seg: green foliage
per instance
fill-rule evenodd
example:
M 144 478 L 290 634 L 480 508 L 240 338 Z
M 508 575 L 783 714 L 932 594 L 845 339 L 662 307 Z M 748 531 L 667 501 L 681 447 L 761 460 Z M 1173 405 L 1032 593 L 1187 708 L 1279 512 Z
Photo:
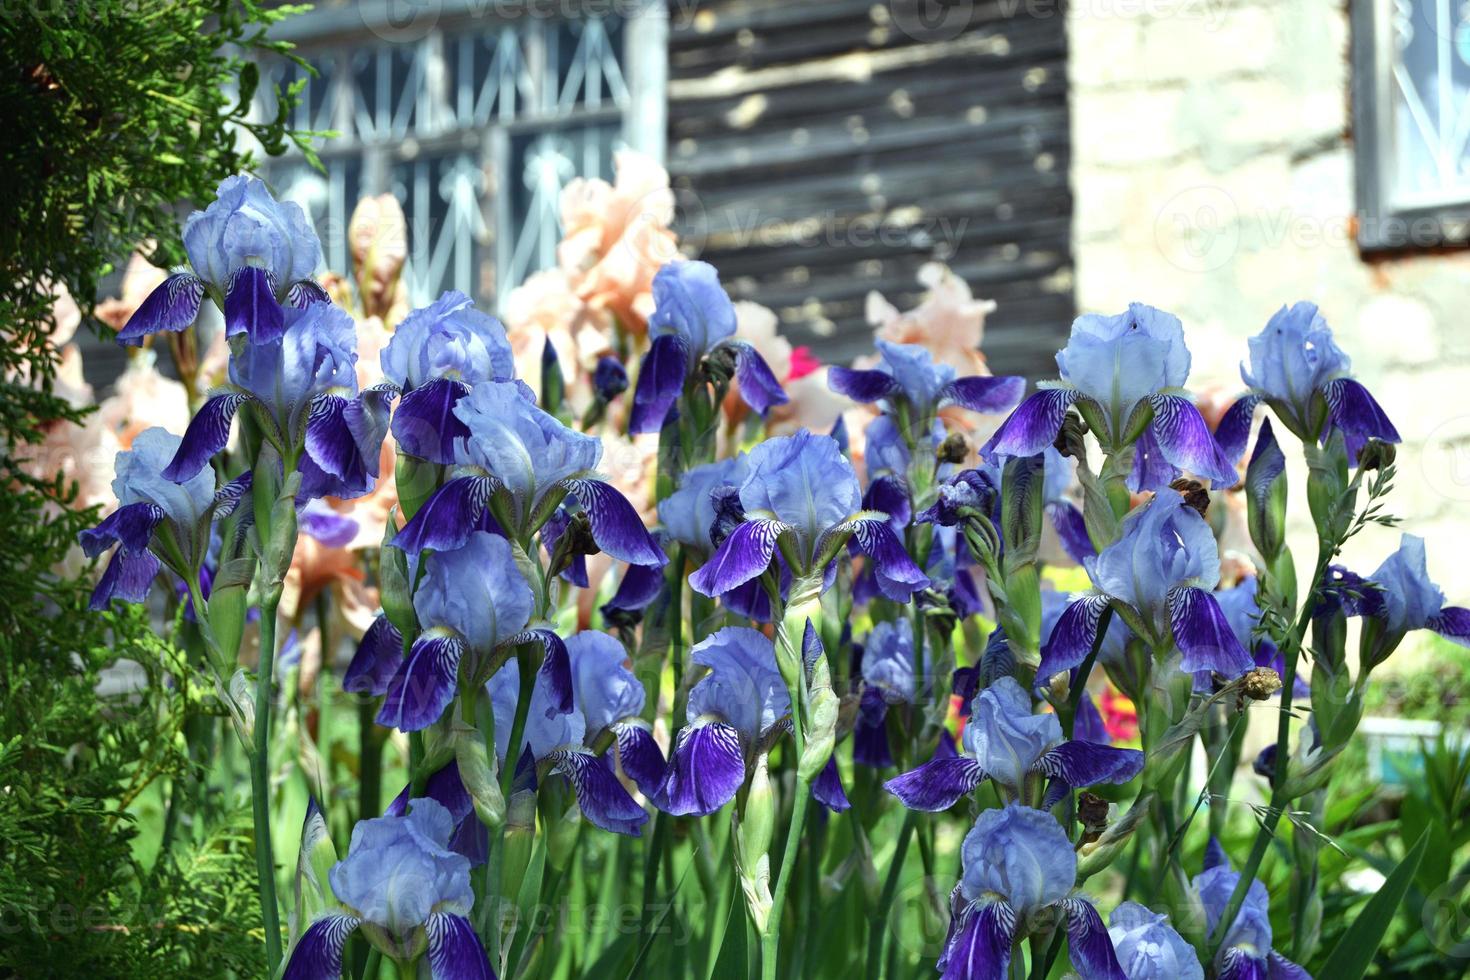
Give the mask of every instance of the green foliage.
M 0 475 L 0 688 L 0 975 L 122 977 L 257 975 L 260 950 L 248 827 L 229 801 L 213 801 L 209 824 L 163 828 L 171 848 L 142 840 L 132 806 L 141 799 L 191 791 L 202 760 L 189 758 L 180 728 L 218 709 L 180 650 L 158 639 L 143 610 L 88 614 L 89 575 L 80 575 L 73 541 L 97 516 L 68 509 L 76 490 L 61 479 L 25 471 L 26 446 L 81 415 L 51 391 L 59 354 L 52 342 L 51 293 L 64 286 L 85 308 L 114 261 L 150 240 L 160 265 L 180 259 L 176 202 L 207 200 L 220 179 L 253 163 L 236 143 L 246 131 L 271 154 L 305 138 L 283 125 L 295 97 L 283 92 L 281 117 L 263 126 L 245 120 L 258 72 L 246 58 L 284 54 L 284 46 L 262 37 L 267 26 L 299 8 L 231 2 L 96 3 L 13 4 L 0 11 L 0 112 L 6 137 L 0 149 Z M 124 657 L 137 681 L 121 694 L 99 698 L 98 686 Z

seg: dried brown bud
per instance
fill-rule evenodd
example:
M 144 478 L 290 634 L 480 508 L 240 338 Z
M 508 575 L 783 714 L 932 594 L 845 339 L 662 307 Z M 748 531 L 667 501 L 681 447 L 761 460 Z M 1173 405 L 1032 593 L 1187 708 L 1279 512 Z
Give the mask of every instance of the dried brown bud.
M 1185 505 L 1197 511 L 1202 517 L 1206 516 L 1209 504 L 1209 494 L 1200 482 L 1183 478 L 1175 480 L 1170 484 L 1170 488 L 1176 490 L 1183 496 Z
M 1282 688 L 1282 680 L 1274 669 L 1267 667 L 1256 667 L 1247 673 L 1242 680 L 1242 690 L 1245 696 L 1257 701 L 1265 700 L 1273 695 Z
M 1054 447 L 1064 457 L 1070 456 L 1083 461 L 1086 457 L 1085 444 L 1083 438 L 1088 430 L 1087 422 L 1077 413 L 1068 413 L 1065 417 L 1054 443 Z
M 1088 843 L 1097 840 L 1108 825 L 1109 805 L 1105 799 L 1093 793 L 1085 791 L 1079 794 L 1077 815 L 1084 831 L 1083 842 Z
M 956 464 L 963 463 L 969 454 L 971 446 L 963 434 L 957 433 L 951 433 L 941 442 L 936 451 L 936 456 L 941 463 L 951 463 Z
M 1376 439 L 1369 439 L 1360 450 L 1357 459 L 1359 469 L 1366 471 L 1376 471 L 1394 464 L 1396 457 L 1396 447 L 1392 444 Z

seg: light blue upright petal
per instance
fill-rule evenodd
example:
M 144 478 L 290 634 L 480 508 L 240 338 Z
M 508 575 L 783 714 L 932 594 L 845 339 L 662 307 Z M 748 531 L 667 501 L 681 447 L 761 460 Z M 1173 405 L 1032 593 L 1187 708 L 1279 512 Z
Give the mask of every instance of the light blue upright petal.
M 1256 392 L 1291 407 L 1301 421 L 1306 422 L 1312 395 L 1330 380 L 1350 371 L 1350 358 L 1334 343 L 1331 330 L 1315 303 L 1299 302 L 1288 308 L 1284 306 L 1273 315 L 1261 332 L 1248 340 L 1249 364 L 1241 367 L 1242 379 Z
M 1203 980 L 1204 974 L 1195 951 L 1169 923 L 1167 915 L 1155 913 L 1137 902 L 1123 902 L 1110 914 L 1108 931 L 1120 964 L 1129 980 Z
M 151 427 L 135 437 L 129 449 L 118 453 L 115 460 L 112 488 L 120 507 L 142 502 L 155 504 L 163 510 L 165 516 L 183 529 L 192 529 L 197 525 L 213 501 L 215 489 L 214 471 L 206 467 L 182 484 L 175 483 L 161 475 L 181 445 L 181 438 L 160 427 Z
M 447 291 L 431 304 L 409 313 L 398 325 L 391 340 L 380 356 L 384 375 L 405 390 L 413 389 L 431 380 L 445 378 L 473 385 L 488 380 L 509 381 L 514 377 L 514 356 L 503 327 L 497 319 L 476 309 L 470 297 L 458 291 Z
M 1400 548 L 1389 556 L 1369 578 L 1382 589 L 1380 594 L 1384 619 L 1390 632 L 1424 629 L 1440 611 L 1445 601 L 1443 592 L 1429 577 L 1424 539 L 1408 533 L 1402 535 Z
M 823 532 L 858 510 L 861 502 L 861 493 L 854 470 L 833 439 L 802 430 L 793 435 L 769 439 L 753 448 L 748 456 L 749 470 L 740 490 L 741 503 L 748 515 L 756 511 L 766 511 L 798 531 L 808 547 L 812 547 Z
M 735 457 L 694 467 L 688 470 L 681 476 L 678 489 L 657 504 L 659 520 L 672 538 L 682 544 L 707 552 L 714 550 L 709 531 L 716 515 L 710 492 L 721 486 L 741 486 L 749 469 L 744 453 Z
M 875 625 L 864 642 L 861 669 L 863 679 L 869 686 L 879 689 L 888 702 L 913 702 L 916 689 L 912 622 L 906 618 L 881 622 Z
M 643 686 L 625 663 L 629 654 L 616 638 L 607 633 L 585 630 L 565 640 L 572 668 L 575 703 L 585 720 L 587 730 L 595 732 L 625 719 L 638 716 L 644 707 L 645 693 Z
M 1058 717 L 1053 713 L 1034 713 L 1030 696 L 1014 678 L 1006 676 L 998 679 L 978 694 L 972 704 L 970 719 L 965 727 L 963 738 L 967 751 L 993 779 L 1015 792 L 1019 791 L 1027 774 L 1044 753 L 1064 740 Z
M 456 458 L 481 467 L 500 480 L 516 503 L 519 518 L 524 518 L 546 492 L 561 480 L 595 469 L 602 456 L 602 443 L 598 438 L 576 432 L 527 400 L 516 382 L 487 382 L 478 384 L 454 406 L 454 413 L 468 428 L 470 435 L 457 441 Z
M 715 267 L 703 262 L 681 260 L 665 264 L 654 277 L 652 288 L 655 309 L 649 319 L 649 339 L 669 334 L 678 336 L 687 343 L 695 359 L 701 358 L 722 341 L 734 335 L 736 328 L 736 319 L 733 305 L 720 283 Z
M 1219 550 L 1208 523 L 1173 489 L 1163 488 L 1146 504 L 1134 510 L 1124 519 L 1119 539 L 1086 564 L 1094 585 L 1102 592 L 1131 604 L 1163 632 L 1168 623 L 1167 593 L 1176 586 L 1190 586 L 1211 590 L 1219 581 Z
M 304 421 L 313 397 L 333 389 L 348 396 L 357 394 L 357 339 L 354 321 L 345 311 L 331 303 L 313 303 L 304 308 L 286 308 L 284 333 L 276 340 L 247 344 L 230 361 L 230 381 L 251 392 L 264 404 L 289 438 Z
M 929 349 L 917 344 L 896 344 L 879 339 L 875 343 L 882 358 L 881 369 L 892 375 L 907 399 L 922 415 L 931 411 L 940 398 L 941 389 L 956 378 L 957 372 L 953 366 L 935 362 Z
M 414 607 L 422 628 L 449 627 L 464 637 L 471 651 L 483 654 L 524 630 L 534 607 L 534 595 L 518 570 L 508 541 L 504 537 L 476 530 L 463 547 L 451 551 L 431 553 L 425 560 L 424 574 L 414 595 Z
M 1182 322 L 1175 316 L 1141 303 L 1132 303 L 1126 312 L 1113 316 L 1086 314 L 1075 319 L 1067 346 L 1056 356 L 1061 376 L 1106 409 L 1112 425 L 1120 427 L 1139 400 L 1159 390 L 1183 386 L 1190 368 L 1190 355 L 1184 343 Z
M 260 179 L 237 174 L 225 179 L 218 188 L 217 197 L 204 211 L 196 211 L 186 220 L 182 238 L 191 263 L 198 275 L 223 292 L 233 272 L 248 265 L 267 269 L 279 294 L 297 280 L 310 278 L 322 263 L 321 244 L 298 204 L 276 202 Z
M 534 759 L 540 760 L 562 746 L 582 746 L 586 732 L 585 720 L 574 699 L 574 710 L 564 713 L 554 711 L 554 695 L 543 671 L 539 671 L 531 689 L 532 693 L 524 724 L 522 746 L 514 755 L 518 760 L 524 748 L 528 746 Z M 505 765 L 519 697 L 519 663 L 512 658 L 494 674 L 486 685 L 491 701 L 494 716 L 497 758 Z
M 710 668 L 710 672 L 694 685 L 689 695 L 687 717 L 693 722 L 708 714 L 736 728 L 747 741 L 758 738 L 789 713 L 791 708 L 789 694 L 777 668 L 773 642 L 759 631 L 745 627 L 725 627 L 694 646 L 690 656 L 693 662 Z
M 1051 905 L 1065 897 L 1076 883 L 1076 855 L 1065 831 L 1051 814 L 1013 803 L 1002 808 L 983 811 L 964 840 L 961 849 L 963 894 L 972 901 L 986 900 L 987 895 L 1002 897 L 1020 917 Z
M 405 939 L 435 911 L 466 915 L 474 905 L 469 859 L 448 849 L 456 825 L 450 813 L 439 803 L 428 798 L 411 800 L 407 816 L 385 816 L 358 822 L 354 828 L 347 857 L 331 868 L 329 878 L 335 897 L 363 920 L 388 930 L 396 938 Z

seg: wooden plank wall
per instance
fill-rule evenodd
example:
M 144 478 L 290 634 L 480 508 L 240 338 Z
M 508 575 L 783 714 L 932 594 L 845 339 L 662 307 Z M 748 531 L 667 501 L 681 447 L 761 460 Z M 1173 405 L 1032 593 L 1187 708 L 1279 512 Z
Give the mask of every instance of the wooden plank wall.
M 777 309 L 787 333 L 838 363 L 869 349 L 871 331 L 864 317 L 865 296 L 876 289 L 903 310 L 920 300 L 915 271 L 930 258 L 943 259 L 981 295 L 1000 304 L 989 320 L 984 347 L 994 371 L 1042 377 L 1056 373 L 1052 354 L 1065 340 L 1073 309 L 1065 18 L 1060 4 L 1016 0 L 670 0 L 668 165 L 679 192 L 681 233 L 701 256 L 717 265 L 733 294 Z

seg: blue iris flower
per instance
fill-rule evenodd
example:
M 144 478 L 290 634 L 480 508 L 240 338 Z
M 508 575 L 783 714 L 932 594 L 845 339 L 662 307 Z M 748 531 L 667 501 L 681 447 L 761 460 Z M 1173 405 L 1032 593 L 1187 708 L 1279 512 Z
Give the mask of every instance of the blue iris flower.
M 734 307 L 711 265 L 696 261 L 676 261 L 663 266 L 655 276 L 652 287 L 655 309 L 649 320 L 650 347 L 640 366 L 629 419 L 629 433 L 658 432 L 668 419 L 687 382 L 712 354 L 726 349 L 734 356 L 735 376 L 742 399 L 759 413 L 789 400 L 760 354 L 748 343 L 734 339 L 737 324 Z
M 1205 980 L 1195 949 L 1168 923 L 1168 915 L 1154 913 L 1138 902 L 1122 902 L 1110 915 L 1108 931 L 1119 963 L 1129 980 Z
M 690 577 L 690 586 L 704 595 L 717 596 L 731 591 L 761 576 L 769 567 L 779 545 L 793 575 L 823 574 L 845 544 L 867 556 L 874 566 L 883 593 L 899 602 L 928 585 L 928 579 L 915 564 L 895 534 L 887 513 L 860 510 L 861 494 L 853 468 L 831 436 L 817 436 L 803 430 L 791 436 L 768 439 L 748 453 L 748 471 L 739 489 L 738 502 L 742 517 L 708 561 Z
M 1378 646 L 1385 651 L 1391 650 L 1407 632 L 1428 629 L 1462 646 L 1470 646 L 1470 609 L 1445 605 L 1444 593 L 1429 577 L 1424 539 L 1408 533 L 1402 535 L 1400 546 L 1368 577 L 1369 582 L 1356 605 L 1358 612 L 1374 621 L 1381 633 Z
M 1272 980 L 1312 980 L 1307 971 L 1272 949 L 1272 932 L 1269 913 L 1269 896 L 1265 887 L 1259 880 L 1252 880 L 1235 921 L 1230 925 L 1213 964 L 1215 976 L 1221 980 L 1251 980 L 1265 976 Z M 1205 913 L 1206 934 L 1213 934 L 1239 881 L 1240 875 L 1234 871 L 1218 842 L 1212 840 L 1205 855 L 1205 870 L 1193 880 L 1192 885 Z
M 691 663 L 709 669 L 690 690 L 687 707 L 688 724 L 677 734 L 663 779 L 652 798 L 658 807 L 671 815 L 707 815 L 716 811 L 734 798 L 748 776 L 746 757 L 762 752 L 790 724 L 791 700 L 777 665 L 773 641 L 760 632 L 746 627 L 725 627 L 695 645 L 690 654 Z M 836 778 L 835 760 L 830 758 L 823 773 L 812 785 L 813 796 L 830 809 L 843 810 L 849 805 Z M 819 649 L 810 626 L 804 645 L 804 656 L 809 662 Z
M 976 695 L 963 736 L 964 755 L 936 758 L 914 770 L 889 780 L 885 786 L 909 808 L 932 812 L 946 810 L 988 778 L 994 781 L 1008 799 L 1027 798 L 1033 784 L 1048 782 L 1043 805 L 1048 809 L 1071 791 L 1100 783 L 1124 784 L 1143 770 L 1143 753 L 1080 740 L 1067 741 L 1055 713 L 1034 713 L 1031 697 L 1013 677 L 1002 676 Z
M 355 685 L 394 671 L 383 689 L 386 695 L 377 723 L 407 731 L 421 730 L 437 720 L 454 697 L 461 668 L 468 677 L 481 676 L 506 660 L 517 646 L 534 643 L 543 647 L 542 673 L 551 700 L 544 710 L 553 714 L 572 711 L 571 671 L 565 644 L 551 628 L 528 626 L 535 606 L 532 590 L 519 573 L 508 540 L 486 531 L 474 531 L 460 548 L 428 554 L 412 601 L 421 632 L 406 656 L 393 650 L 386 626 L 374 637 L 373 661 L 358 665 L 356 657 L 349 675 Z
M 1095 980 L 1125 980 L 1107 929 L 1090 900 L 1073 894 L 1077 869 L 1076 853 L 1058 821 L 1048 813 L 1013 803 L 1002 808 L 983 811 L 961 845 L 962 879 L 951 896 L 951 925 L 937 966 L 944 980 L 1004 980 L 1009 974 L 1010 958 L 1018 927 L 1024 930 L 1031 916 L 1052 909 L 1064 919 L 1071 962 L 1083 976 Z
M 1165 487 L 1124 519 L 1119 539 L 1085 564 L 1095 590 L 1072 603 L 1063 613 L 1043 650 L 1037 677 L 1047 678 L 1083 663 L 1094 642 L 1103 610 L 1111 604 L 1132 630 L 1158 650 L 1174 644 L 1182 654 L 1181 668 L 1189 672 L 1212 671 L 1228 678 L 1238 677 L 1254 666 L 1212 592 L 1219 579 L 1218 547 L 1207 521 L 1174 490 Z
M 1238 482 L 1234 463 L 1216 441 L 1196 406 L 1182 390 L 1192 362 L 1178 317 L 1136 302 L 1117 316 L 1083 315 L 1074 322 L 1068 344 L 1056 357 L 1063 383 L 1041 389 L 1022 402 L 981 450 L 982 456 L 1033 456 L 1055 441 L 1069 410 L 1075 405 L 1094 425 L 1093 430 L 1106 449 L 1114 453 L 1134 439 L 1135 455 L 1128 486 L 1136 491 L 1166 486 L 1185 469 L 1222 487 Z M 1147 424 L 1142 425 L 1141 409 L 1148 411 Z
M 379 357 L 383 373 L 404 395 L 392 420 L 392 430 L 400 451 L 441 464 L 452 463 L 456 439 L 468 436 L 468 431 L 452 409 L 471 386 L 486 381 L 511 381 L 514 376 L 514 355 L 501 322 L 475 308 L 472 300 L 462 292 L 448 291 L 432 304 L 410 312 L 397 327 L 392 338 Z
M 535 767 L 539 776 L 563 775 L 572 785 L 582 814 L 598 828 L 637 837 L 648 816 L 617 779 L 610 756 L 599 756 L 588 749 L 588 737 L 609 726 L 600 724 L 609 708 L 616 712 L 631 705 L 632 687 L 643 690 L 632 674 L 619 664 L 612 665 L 601 689 L 593 689 L 584 675 L 582 684 L 573 688 L 587 693 L 591 701 L 582 703 L 573 695 L 573 711 L 562 713 L 555 710 L 556 694 L 544 673 L 535 678 L 516 766 Z M 502 765 L 506 765 L 520 690 L 518 662 L 510 661 L 486 684 L 495 718 L 496 751 Z M 568 642 L 574 661 L 591 660 L 593 670 L 610 666 L 599 653 L 597 634 L 580 634 Z M 621 645 L 604 635 L 621 652 Z
M 277 202 L 260 179 L 238 174 L 225 179 L 218 188 L 216 200 L 203 211 L 195 211 L 184 224 L 183 241 L 193 271 L 174 272 L 146 298 L 116 337 L 121 344 L 139 345 L 147 335 L 161 331 L 182 331 L 196 320 L 206 290 L 221 305 L 228 337 L 246 333 L 253 343 L 274 339 L 285 327 L 283 306 L 298 307 L 329 300 L 324 290 L 311 278 L 321 263 L 322 251 L 318 238 L 298 204 Z
M 879 404 L 887 415 L 901 414 L 914 424 L 924 426 L 942 406 L 956 405 L 982 413 L 999 413 L 1013 408 L 1024 393 L 1024 378 L 976 376 L 960 378 L 954 366 L 935 362 L 929 350 L 918 344 L 896 344 L 879 339 L 875 342 L 882 361 L 877 368 L 866 370 L 834 367 L 829 370 L 828 384 L 833 391 L 859 402 Z
M 891 706 L 915 703 L 920 682 L 915 673 L 915 656 L 912 623 L 906 618 L 876 623 L 862 645 L 859 665 L 863 689 L 853 733 L 854 761 L 876 768 L 884 768 L 893 764 L 887 729 L 887 716 Z
M 710 533 L 717 516 L 715 492 L 721 488 L 739 488 L 748 474 L 747 457 L 743 453 L 733 457 L 690 468 L 680 476 L 678 488 L 658 504 L 659 521 L 672 539 L 703 554 L 710 554 L 717 547 Z
M 616 489 L 598 477 L 595 471 L 603 453 L 600 439 L 574 431 L 534 404 L 528 389 L 519 383 L 489 381 L 477 384 L 452 410 L 469 434 L 455 439 L 453 477 L 436 491 L 395 538 L 393 544 L 414 555 L 426 548 L 442 551 L 457 548 L 492 516 L 500 529 L 524 546 L 569 496 L 587 517 L 594 541 L 608 555 L 633 564 L 662 567 L 668 559 L 649 534 L 636 510 Z
M 356 373 L 357 347 L 355 324 L 349 315 L 331 303 L 315 303 L 285 310 L 283 331 L 273 338 L 239 346 L 229 362 L 230 384 L 216 390 L 192 419 L 176 454 L 163 474 L 179 483 L 194 478 L 227 443 L 233 417 L 242 407 L 251 412 L 263 438 L 285 460 L 295 460 L 302 477 L 300 496 L 310 498 L 323 496 L 356 497 L 372 491 L 378 475 L 381 444 L 386 435 L 392 391 L 377 386 L 359 392 Z
M 347 857 L 335 864 L 327 875 L 341 910 L 321 916 L 306 929 L 291 952 L 282 980 L 333 980 L 341 975 L 344 945 L 351 934 L 359 930 L 377 947 L 406 970 L 423 955 L 433 976 L 465 978 L 494 978 L 489 959 L 468 917 L 474 904 L 469 859 L 449 848 L 456 824 L 450 813 L 434 799 L 410 800 L 406 813 L 359 821 L 354 828 Z
M 190 581 L 209 551 L 211 518 L 222 515 L 236 500 L 230 496 L 239 488 L 231 486 L 217 498 L 213 473 L 205 470 L 178 484 L 161 475 L 166 464 L 178 450 L 180 438 L 156 426 L 137 435 L 128 450 L 117 453 L 112 487 L 120 506 L 94 528 L 82 531 L 78 539 L 88 557 L 97 557 L 114 545 L 118 546 L 92 595 L 90 605 L 93 610 L 105 609 L 113 598 L 135 603 L 145 601 L 152 583 L 167 559 L 170 568 L 183 579 Z
M 1335 429 L 1342 432 L 1350 461 L 1356 459 L 1361 448 L 1371 438 L 1392 443 L 1401 442 L 1400 435 L 1366 387 L 1350 377 L 1350 359 L 1333 341 L 1331 330 L 1315 304 L 1301 301 L 1274 314 L 1260 333 L 1249 340 L 1249 365 L 1241 365 L 1241 376 L 1252 392 L 1228 408 L 1216 433 L 1230 458 L 1238 460 L 1244 453 L 1256 407 L 1264 400 L 1283 423 L 1304 442 L 1323 440 Z
M 646 796 L 653 797 L 662 779 L 666 763 L 662 752 L 653 737 L 650 725 L 642 716 L 646 695 L 642 684 L 627 666 L 627 651 L 617 639 L 606 633 L 583 630 L 567 640 L 571 660 L 575 703 L 583 716 L 589 743 L 604 731 L 613 734 L 620 766 Z

